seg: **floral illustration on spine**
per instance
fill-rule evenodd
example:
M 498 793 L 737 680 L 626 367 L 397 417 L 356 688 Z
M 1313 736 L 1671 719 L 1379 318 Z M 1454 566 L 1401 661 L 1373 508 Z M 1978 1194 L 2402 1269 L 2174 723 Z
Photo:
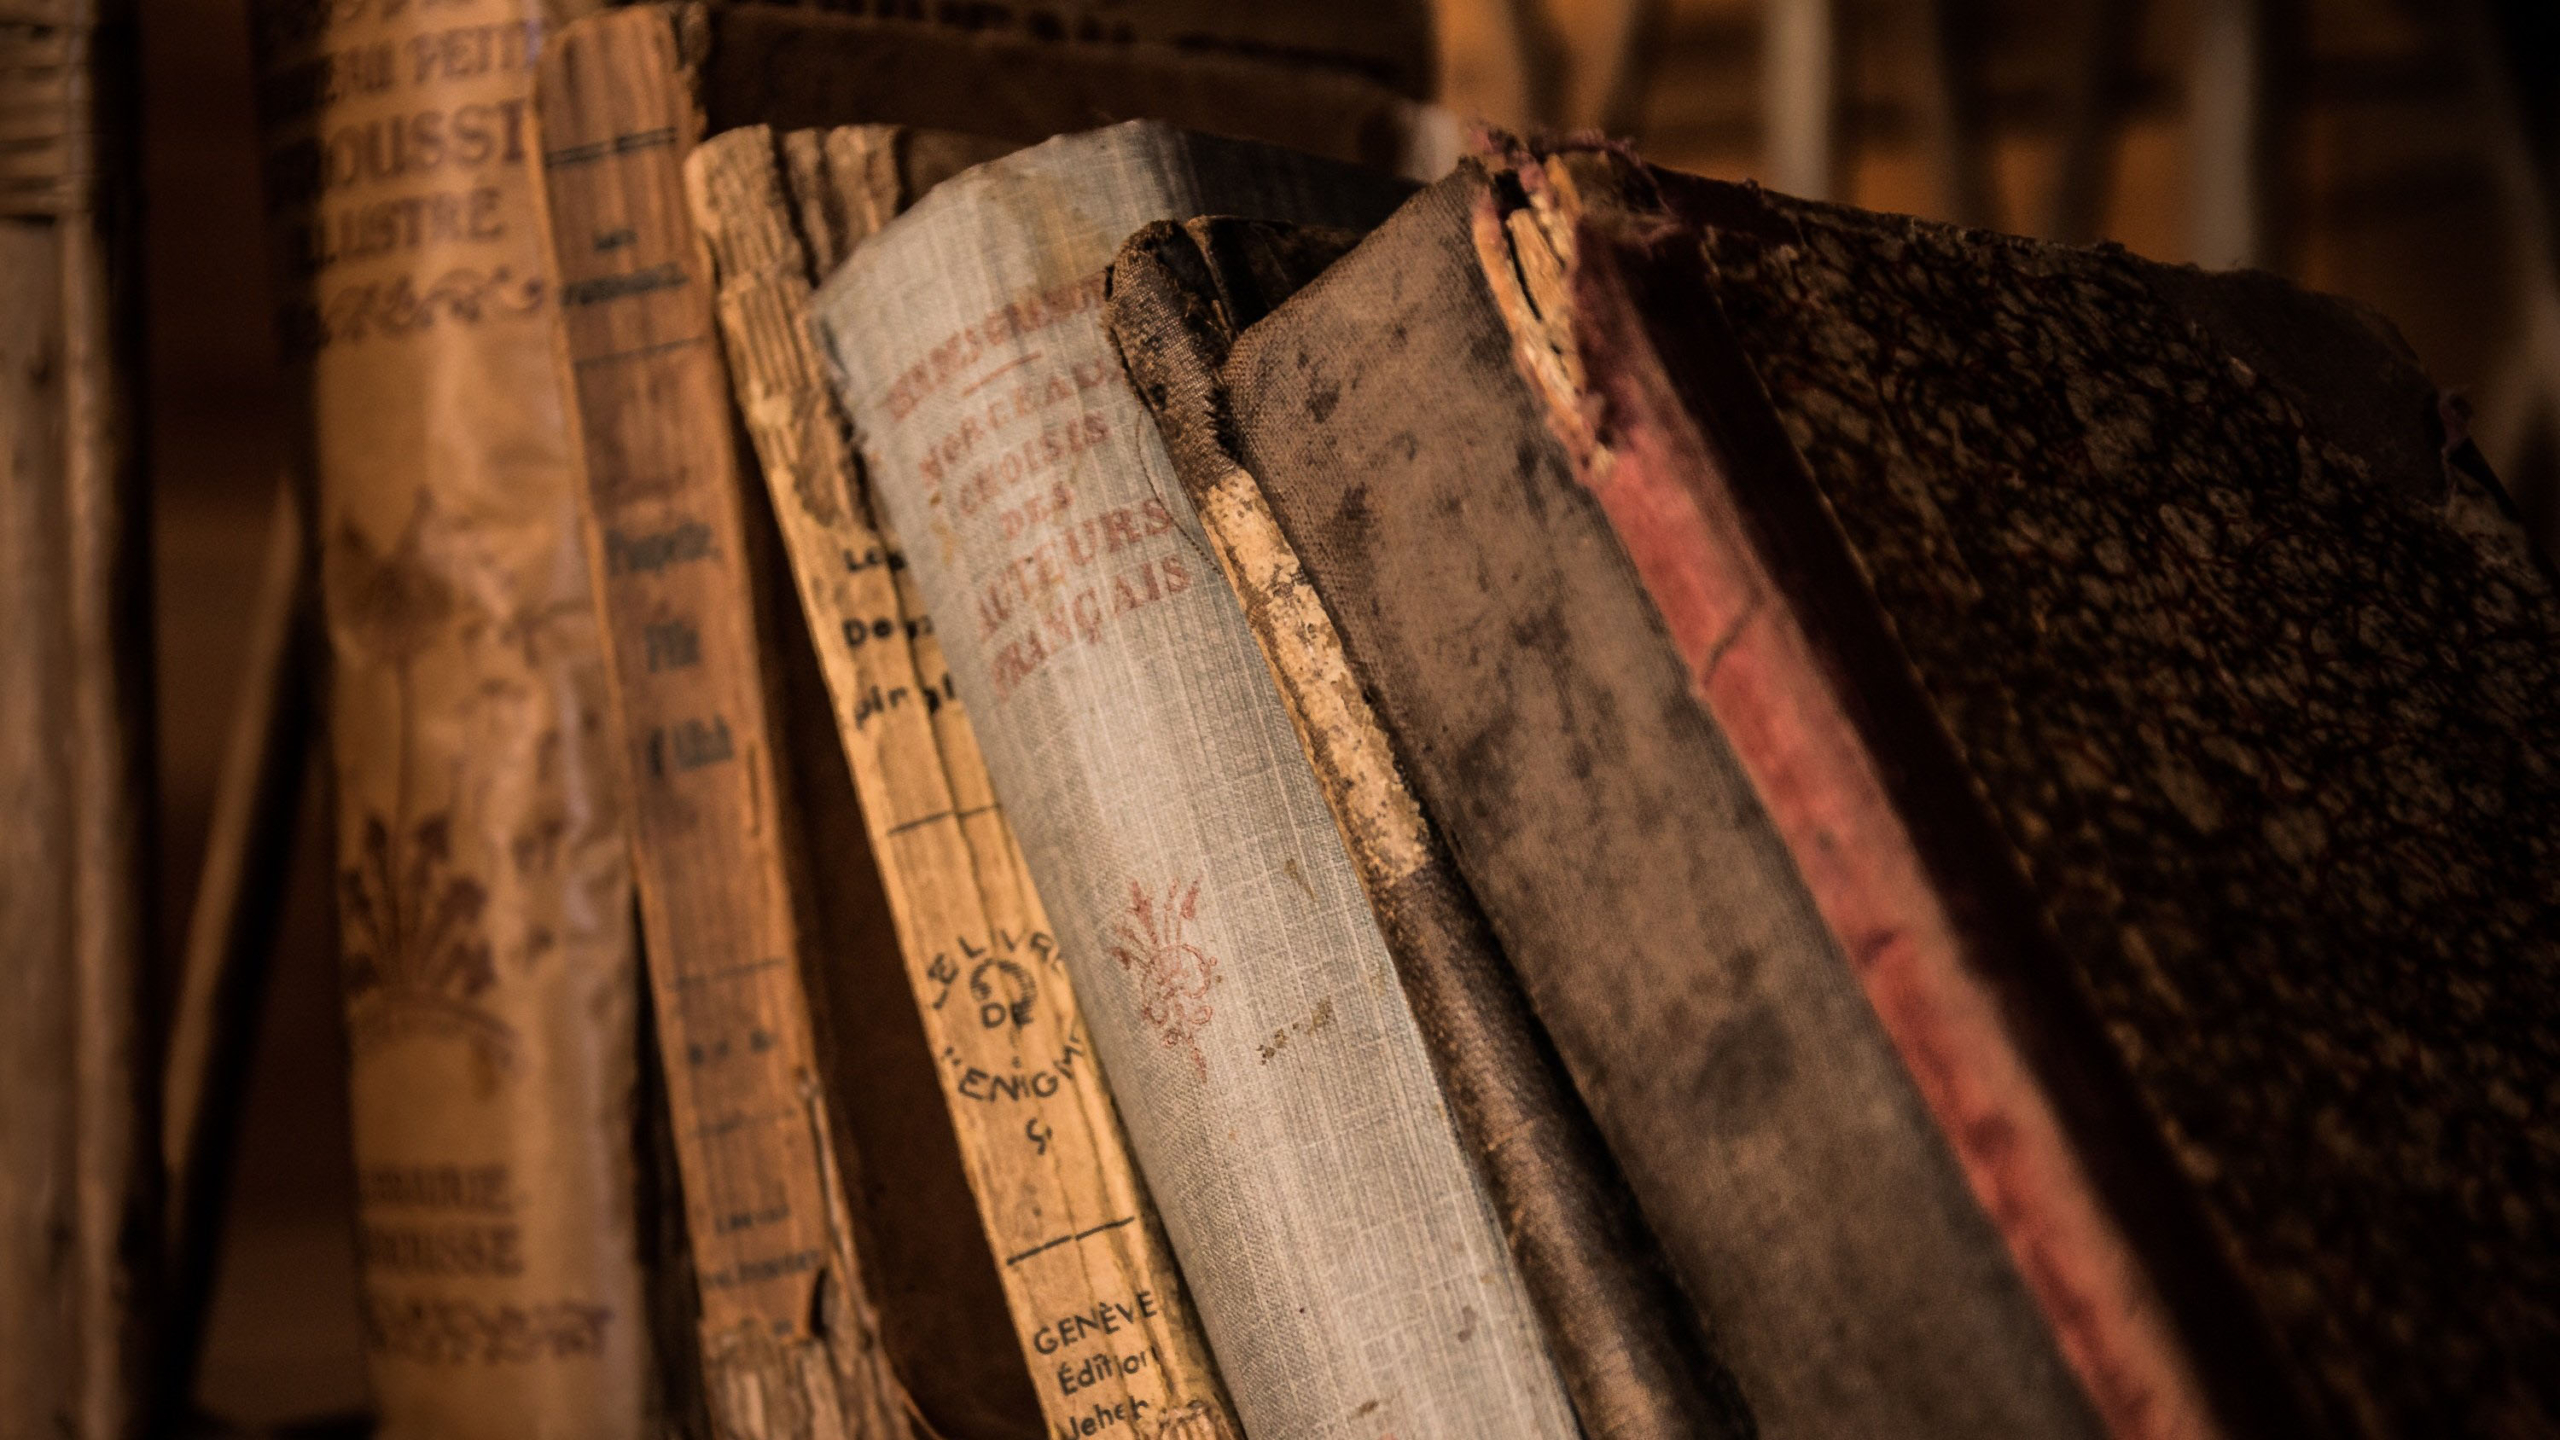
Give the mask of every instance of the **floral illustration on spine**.
M 1207 995 L 1217 980 L 1217 959 L 1187 937 L 1187 924 L 1196 918 L 1201 881 L 1197 877 L 1186 886 L 1179 882 L 1169 885 L 1159 899 L 1133 880 L 1128 908 L 1115 925 L 1110 952 L 1123 971 L 1137 979 L 1140 1016 L 1166 1047 L 1187 1051 L 1198 1077 L 1206 1079 L 1206 1061 L 1196 1039 L 1215 1014 Z
M 405 835 L 397 835 L 381 816 L 367 816 L 362 855 L 341 876 L 340 896 L 345 932 L 344 979 L 355 1035 L 370 1044 L 428 1028 L 463 1035 L 501 1070 L 511 1062 L 514 1032 L 477 1002 L 497 981 L 491 946 L 480 926 L 488 892 L 473 876 L 451 873 L 450 813 L 439 811 L 416 822 Z
M 398 779 L 392 814 L 368 813 L 362 821 L 360 851 L 343 865 L 338 881 L 343 935 L 343 975 L 353 1043 L 365 1050 L 414 1033 L 465 1038 L 485 1063 L 500 1073 L 513 1066 L 516 1032 L 481 1002 L 498 981 L 494 953 L 482 923 L 490 897 L 485 883 L 455 863 L 453 810 L 444 807 L 412 818 L 414 667 L 460 606 L 456 592 L 426 555 L 435 506 L 423 490 L 397 544 L 383 554 L 353 524 L 341 524 L 327 556 L 339 627 L 349 646 L 388 671 L 396 692 Z

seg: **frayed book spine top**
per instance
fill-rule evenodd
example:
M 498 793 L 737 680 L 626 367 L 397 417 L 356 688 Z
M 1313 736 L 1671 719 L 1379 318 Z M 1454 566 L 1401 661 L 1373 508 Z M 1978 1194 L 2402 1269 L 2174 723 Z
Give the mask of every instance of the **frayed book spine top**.
M 1064 1434 L 1124 1421 L 1139 1435 L 1235 1440 L 1227 1401 L 1097 1063 L 1039 896 L 1031 885 L 900 547 L 878 528 L 833 390 L 806 332 L 813 272 L 895 213 L 915 187 L 995 146 L 871 125 L 777 135 L 759 125 L 706 142 L 687 162 L 688 197 L 719 272 L 719 312 L 739 408 L 758 451 L 834 708 L 831 741 L 840 736 L 915 998 L 1034 1389 L 1048 1422 Z

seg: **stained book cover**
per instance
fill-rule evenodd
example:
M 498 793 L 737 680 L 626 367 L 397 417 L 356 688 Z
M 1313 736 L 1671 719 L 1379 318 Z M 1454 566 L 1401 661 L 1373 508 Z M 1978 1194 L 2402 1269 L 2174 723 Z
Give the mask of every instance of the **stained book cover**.
M 2549 883 L 2560 816 L 2560 594 L 2458 421 L 2382 321 L 2259 274 L 2217 275 L 1812 204 L 1644 169 L 1616 153 L 1515 154 L 1474 214 L 1479 256 L 1540 406 L 1649 596 L 1694 693 L 1718 722 L 2103 1420 L 2118 1433 L 2528 1434 L 2560 1416 L 2560 1258 L 2541 1240 L 2560 1212 L 2560 1156 L 2538 1104 L 2560 1074 L 2560 895 Z
M 929 1429 L 974 1434 L 1021 1424 L 1031 1401 L 1020 1359 L 1028 1357 L 1059 1422 L 1136 1420 L 1144 1432 L 1215 1406 L 1215 1385 L 1167 1261 L 1121 1296 L 1088 1296 L 1072 1285 L 1014 1295 L 1025 1350 L 1010 1357 L 996 1275 L 957 1183 L 963 1158 L 991 1215 L 1036 1214 L 1033 1193 L 985 1164 L 977 1106 L 1043 1076 L 973 1072 L 931 1011 L 932 1055 L 920 1051 L 915 1006 L 898 1002 L 890 922 L 906 892 L 881 893 L 797 615 L 766 638 L 750 614 L 762 597 L 763 506 L 738 492 L 706 256 L 672 195 L 703 120 L 955 116 L 1028 138 L 1078 123 L 1096 107 L 1214 114 L 1350 152 L 1396 143 L 1409 102 L 1318 55 L 1260 57 L 1269 17 L 1173 31 L 1180 6 L 1122 8 L 1110 34 L 991 16 L 984 30 L 772 7 L 647 6 L 576 25 L 556 41 L 540 99 L 570 351 L 603 547 L 598 573 L 618 651 L 617 688 L 639 796 L 643 908 L 669 964 L 659 980 L 677 1108 L 705 1127 L 779 1108 L 829 1117 L 863 1243 L 821 1232 L 830 1164 L 792 1141 L 678 1140 L 705 1193 L 785 1197 L 751 1207 L 723 1200 L 694 1215 L 711 1328 L 724 1336 L 760 1307 L 788 1357 L 827 1351 L 828 1365 L 768 1364 L 717 1340 L 713 1370 L 765 1378 L 713 1384 L 715 1420 L 743 1426 L 759 1407 L 734 1397 L 799 1388 L 815 1412 L 900 1388 Z M 1048 943 L 1038 916 L 1004 912 L 987 932 L 1022 952 L 965 978 L 986 1009 L 1051 1018 L 1065 987 L 1034 978 Z M 1156 1375 L 1098 1377 L 1099 1358 L 1033 1332 L 1065 1315 L 1116 1316 L 1123 1305 Z M 789 1072 L 807 1046 L 833 1082 L 826 1096 L 758 1107 L 741 1084 L 758 1033 L 776 1041 L 752 1063 Z M 1001 151 L 1001 144 L 916 135 L 878 156 L 892 182 Z M 998 1253 L 1061 1281 L 1106 1270 L 1007 1230 Z M 720 863 L 684 858 L 723 828 L 699 823 L 706 808 L 730 807 L 751 840 Z M 1090 1055 L 1070 1020 L 1038 1029 L 1049 1082 Z M 1144 1258 L 1148 1244 L 1091 1218 L 1089 1257 Z M 1034 1158 L 1075 1139 L 1034 1116 L 1003 1142 Z M 698 521 L 708 543 L 616 561 L 616 543 L 684 533 Z M 1132 1224 L 1143 1210 L 1124 1178 L 1118 1193 L 1082 1195 L 1060 1217 L 1096 1202 Z M 1360 44 L 1395 31 L 1392 5 L 1334 34 Z M 848 217 L 840 194 L 809 197 L 812 238 Z M 819 1308 L 792 1295 L 842 1299 L 859 1272 L 845 1323 L 806 1324 Z M 999 818 L 977 813 L 966 825 L 996 844 L 975 858 L 999 866 L 1007 846 Z M 918 981 L 948 1001 L 947 958 L 924 957 Z M 868 1363 L 874 1324 L 896 1370 L 895 1383 Z M 807 963 L 803 980 L 757 963 L 796 950 Z M 916 1096 L 946 1070 L 954 1111 Z M 785 681 L 780 703 L 754 694 L 753 671 Z M 833 1367 L 836 1401 L 802 1385 Z M 963 1119 L 967 1156 L 953 1155 L 952 1118 Z M 872 1414 L 857 1427 L 898 1428 L 896 1417 Z M 851 901 L 861 927 L 830 923 Z M 934 836 L 882 837 L 911 849 Z
M 1484 1175 L 1583 1430 L 1593 1440 L 1753 1433 L 1750 1417 L 1675 1283 L 1585 1109 L 1572 1093 L 1483 914 L 1440 834 L 1423 813 L 1369 694 L 1259 486 L 1234 453 L 1235 417 L 1217 371 L 1238 334 L 1327 268 L 1360 239 L 1353 233 L 1223 216 L 1149 225 L 1124 244 L 1108 278 L 1110 331 L 1133 389 L 1146 402 L 1228 583 L 1234 588 L 1369 897 L 1461 1136 Z
M 1991 1225 L 1983 1218 L 1717 727 L 1687 696 L 1685 678 L 1641 587 L 1512 363 L 1509 335 L 1474 259 L 1469 212 L 1489 181 L 1465 169 L 1419 196 L 1309 287 L 1237 336 L 1193 410 L 1265 504 L 1339 639 L 1351 682 L 1368 701 L 1619 1167 L 1759 1434 L 2087 1435 L 2097 1427 Z
M 1565 1435 L 1574 1425 L 1493 1214 L 1449 1123 L 1373 918 L 1245 624 L 1101 328 L 1102 270 L 1125 235 L 1150 220 L 1222 210 L 1362 225 L 1387 212 L 1403 187 L 1301 157 L 1139 123 L 1052 141 L 954 178 L 862 246 L 818 298 L 818 316 L 877 499 L 908 557 L 1040 895 L 1247 1432 L 1326 1436 Z

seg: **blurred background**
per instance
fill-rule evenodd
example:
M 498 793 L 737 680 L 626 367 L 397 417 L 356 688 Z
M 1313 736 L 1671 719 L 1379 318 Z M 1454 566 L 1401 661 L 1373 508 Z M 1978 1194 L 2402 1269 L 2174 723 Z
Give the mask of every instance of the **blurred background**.
M 1878 208 L 2074 242 L 2111 241 L 2163 260 L 2256 265 L 2361 301 L 2390 317 L 2443 385 L 2468 399 L 2475 433 L 2549 551 L 2560 538 L 2560 273 L 2551 202 L 2560 166 L 2560 5 L 2532 0 L 1431 0 L 1440 22 L 1443 102 L 1510 127 L 1610 132 L 1670 166 Z M 144 7 L 146 232 L 162 763 L 163 953 L 175 954 L 189 905 L 277 478 L 293 452 L 268 318 L 245 0 L 152 0 Z M 207 1411 L 256 1430 L 357 1413 L 365 1402 L 356 1306 L 345 1088 L 320 802 L 314 786 L 253 1081 L 200 1397 Z

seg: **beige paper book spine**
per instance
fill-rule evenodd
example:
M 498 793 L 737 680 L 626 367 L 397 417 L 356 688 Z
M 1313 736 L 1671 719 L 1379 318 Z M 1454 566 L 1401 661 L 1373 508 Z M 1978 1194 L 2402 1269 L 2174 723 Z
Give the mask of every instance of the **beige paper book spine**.
M 638 10 L 574 28 L 545 54 L 537 96 L 546 229 L 561 291 L 561 373 L 572 378 L 572 429 L 583 465 L 587 544 L 605 628 L 615 730 L 633 797 L 633 848 L 699 1297 L 705 1391 L 717 1433 L 742 1440 L 906 1436 L 906 1418 L 867 1297 L 833 1152 L 834 1122 L 821 1080 L 803 965 L 810 950 L 792 880 L 793 802 L 782 786 L 778 733 L 756 614 L 747 524 L 710 301 L 710 269 L 686 213 L 678 161 L 700 136 L 675 31 L 661 15 Z
M 846 426 L 806 327 L 814 276 L 895 212 L 933 169 L 971 159 L 970 147 L 879 125 L 775 136 L 762 126 L 733 131 L 706 143 L 687 160 L 688 195 L 720 276 L 719 315 L 739 410 L 756 445 L 821 661 L 904 957 L 1039 1399 L 1057 1434 L 1100 1433 L 1124 1424 L 1137 1436 L 1233 1437 L 1238 1431 L 1092 1052 L 1046 915 L 1028 878 L 899 547 L 875 523 Z
M 107 1440 L 144 1433 L 157 1229 L 139 1000 L 146 946 L 143 868 L 151 809 L 148 603 L 128 387 L 129 208 L 121 203 L 130 136 L 117 121 L 129 92 L 130 12 L 96 0 L 0 0 L 0 621 L 0 932 L 9 947 L 0 968 L 0 1434 Z
M 635 1224 L 636 958 L 620 784 L 602 739 L 603 668 L 578 535 L 571 458 L 549 340 L 554 312 L 535 237 L 528 101 L 535 51 L 569 6 L 517 0 L 262 0 L 254 8 L 266 182 L 286 339 L 307 385 L 313 526 L 331 671 L 327 707 L 336 767 L 339 917 L 350 1037 L 366 1345 L 387 1440 L 630 1440 L 650 1431 L 654 1375 Z

